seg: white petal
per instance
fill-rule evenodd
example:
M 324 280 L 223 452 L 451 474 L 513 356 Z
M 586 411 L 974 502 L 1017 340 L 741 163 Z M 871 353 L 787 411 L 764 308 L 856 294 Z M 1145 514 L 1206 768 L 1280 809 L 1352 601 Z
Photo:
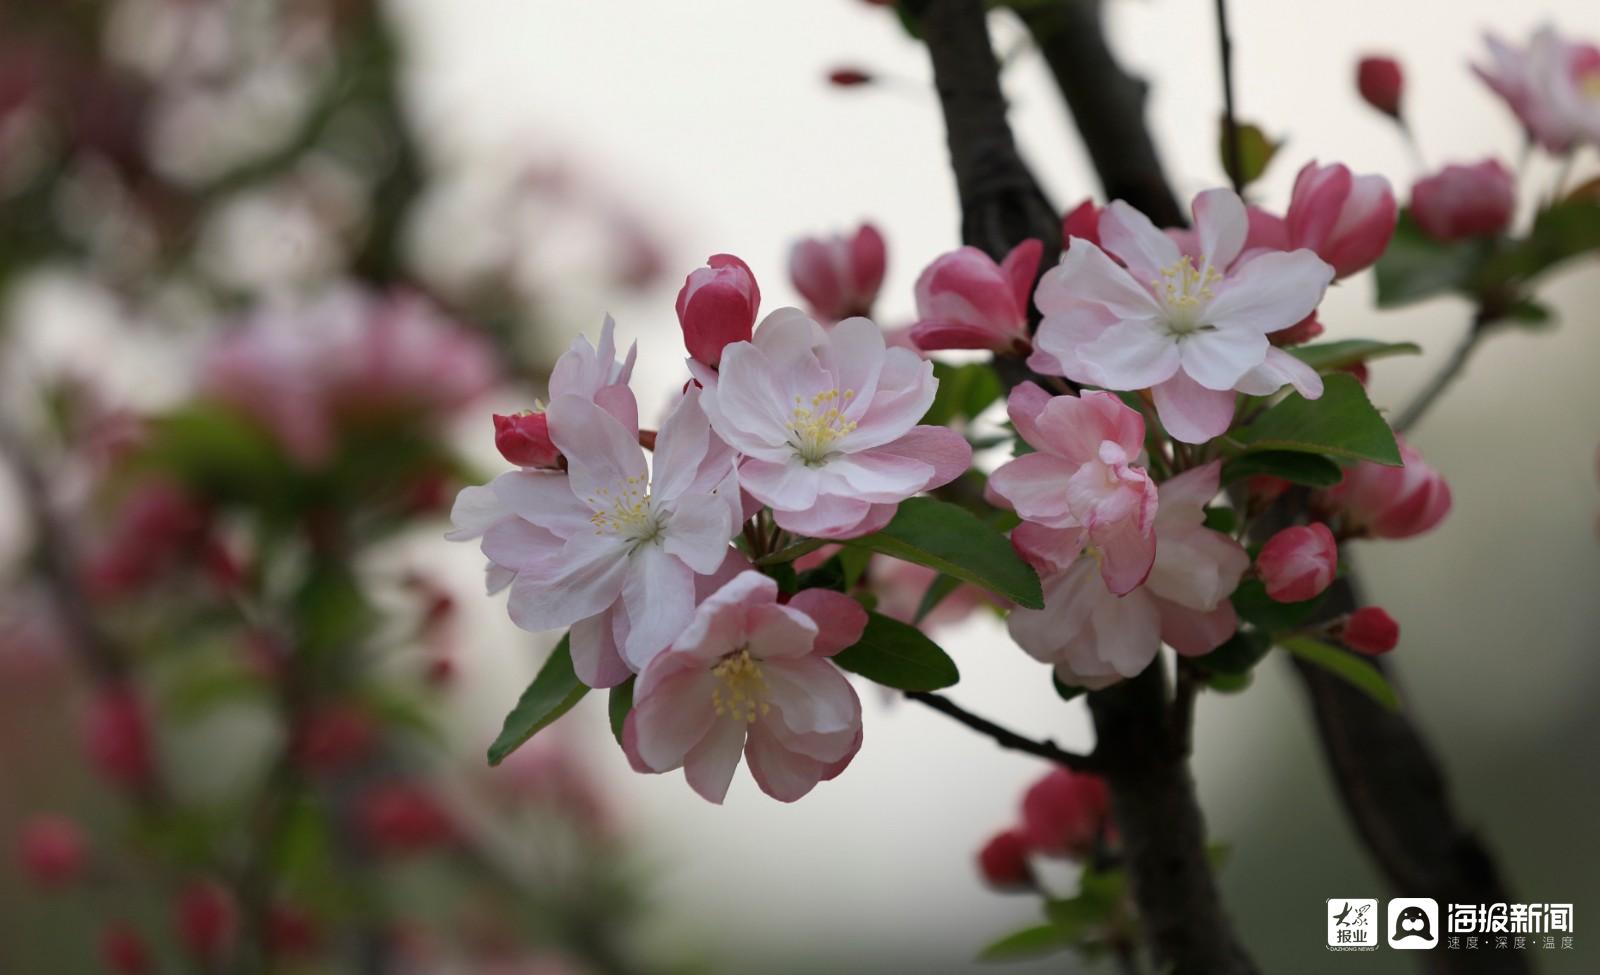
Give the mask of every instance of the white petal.
M 635 671 L 642 671 L 656 655 L 669 646 L 689 624 L 694 613 L 694 573 L 686 564 L 654 544 L 645 544 L 636 549 L 627 560 L 627 570 L 621 594 L 630 628 L 621 651 L 624 658 Z
M 1159 306 L 1152 294 L 1124 268 L 1118 265 L 1098 247 L 1086 241 L 1074 238 L 1062 261 L 1043 275 L 1035 292 L 1035 304 L 1045 316 L 1064 313 L 1082 302 L 1104 306 L 1120 319 L 1150 317 L 1159 311 Z
M 1229 189 L 1218 188 L 1204 191 L 1196 196 L 1192 208 L 1204 264 L 1216 269 L 1220 273 L 1225 272 L 1242 251 L 1248 232 L 1248 216 L 1245 206 L 1236 193 Z
M 623 490 L 634 489 L 642 495 L 648 488 L 648 473 L 643 450 L 635 436 L 614 417 L 590 401 L 569 395 L 557 398 L 548 409 L 550 434 L 555 444 L 567 458 L 572 493 L 596 510 L 610 507 L 605 497 L 616 498 Z
M 1202 386 L 1214 390 L 1232 390 L 1239 378 L 1263 361 L 1270 344 L 1264 334 L 1249 329 L 1218 329 L 1195 332 L 1185 337 L 1178 347 L 1182 358 L 1182 370 Z
M 1288 252 L 1266 252 L 1245 262 L 1218 287 L 1216 296 L 1205 310 L 1205 322 L 1224 330 L 1246 330 L 1265 334 L 1293 325 L 1315 310 L 1334 275 L 1334 269 L 1308 249 Z
M 1153 397 L 1162 425 L 1172 437 L 1182 442 L 1194 444 L 1203 443 L 1225 432 L 1232 423 L 1237 398 L 1232 391 L 1215 391 L 1201 386 L 1181 371 L 1153 388 Z
M 1307 399 L 1319 399 L 1324 389 L 1321 376 L 1308 365 L 1290 353 L 1277 348 L 1270 348 L 1262 364 L 1249 371 L 1236 384 L 1236 389 L 1249 395 L 1262 396 L 1271 395 L 1287 384 L 1291 384 Z
M 1182 257 L 1178 246 L 1144 214 L 1121 200 L 1115 200 L 1102 210 L 1099 222 L 1099 232 L 1103 247 L 1123 261 L 1136 278 L 1142 282 L 1158 280 L 1161 270 L 1174 264 Z
M 1093 383 L 1115 390 L 1131 390 L 1147 388 L 1167 379 L 1178 369 L 1181 361 L 1178 343 L 1164 327 L 1151 320 L 1130 320 L 1112 326 L 1079 352 L 1080 359 L 1094 375 Z
M 624 556 L 626 546 L 611 536 L 591 535 L 577 535 L 567 542 L 560 559 L 560 575 L 552 578 L 541 574 L 521 573 L 512 584 L 508 601 L 510 616 L 519 627 L 536 632 L 570 625 L 578 620 L 599 614 L 613 604 L 621 594 L 628 561 Z
M 662 546 L 666 553 L 682 560 L 695 572 L 703 575 L 712 573 L 722 564 L 730 539 L 737 531 L 737 524 L 733 519 L 726 499 L 707 495 L 692 495 L 677 499 L 668 512 L 663 528 Z
M 593 534 L 592 509 L 573 493 L 571 482 L 566 475 L 555 471 L 517 470 L 500 475 L 490 485 L 503 509 L 520 518 L 544 528 L 563 538 L 570 538 L 580 534 Z
M 700 404 L 701 391 L 691 388 L 677 402 L 661 426 L 654 448 L 651 493 L 654 499 L 669 501 L 678 497 L 693 481 L 701 463 L 710 447 L 712 437 L 709 422 Z
M 457 495 L 450 514 L 453 529 L 444 536 L 450 541 L 467 541 L 480 536 L 492 525 L 506 516 L 508 510 L 501 504 L 491 484 L 464 487 Z

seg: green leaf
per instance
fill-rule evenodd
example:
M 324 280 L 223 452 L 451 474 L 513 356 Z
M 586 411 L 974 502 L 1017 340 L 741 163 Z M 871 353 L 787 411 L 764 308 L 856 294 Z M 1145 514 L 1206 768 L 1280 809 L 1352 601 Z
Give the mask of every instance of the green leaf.
M 937 607 L 943 600 L 962 584 L 960 580 L 950 576 L 941 574 L 930 583 L 919 603 L 913 619 L 913 624 L 921 624 Z
M 1504 287 L 1506 283 L 1525 283 L 1568 260 L 1600 249 L 1600 201 L 1585 198 L 1569 199 L 1553 204 L 1538 213 L 1528 236 L 1495 255 L 1483 272 L 1486 287 Z
M 1029 959 L 1057 952 L 1071 947 L 1073 943 L 1071 933 L 1053 924 L 1043 924 L 1018 931 L 999 939 L 983 949 L 978 956 L 980 961 L 1007 961 Z
M 949 426 L 956 421 L 974 419 L 1003 395 L 1004 389 L 994 369 L 986 363 L 978 362 L 955 365 L 936 361 L 932 366 L 939 384 L 933 403 L 920 422 L 929 425 Z
M 491 766 L 497 765 L 539 731 L 555 721 L 578 703 L 589 690 L 575 675 L 570 655 L 570 637 L 564 636 L 505 720 L 503 728 L 488 750 L 488 761 Z
M 1479 238 L 1457 242 L 1439 242 L 1425 234 L 1407 211 L 1401 213 L 1394 236 L 1375 268 L 1378 306 L 1384 308 L 1400 306 L 1448 292 L 1473 293 L 1473 283 L 1479 276 L 1495 245 L 1495 241 Z
M 1400 355 L 1413 355 L 1422 353 L 1421 347 L 1412 342 L 1388 343 L 1370 340 L 1345 340 L 1303 345 L 1286 350 L 1314 369 L 1324 372 L 1335 370 L 1361 362 Z
M 1241 628 L 1227 641 L 1211 652 L 1194 659 L 1194 663 L 1217 675 L 1247 675 L 1270 650 L 1272 645 L 1270 639 L 1259 630 Z
M 836 665 L 882 685 L 905 691 L 932 691 L 955 685 L 959 679 L 958 667 L 941 648 L 917 628 L 881 614 L 870 612 L 861 640 L 830 658 Z
M 1538 330 L 1552 324 L 1554 320 L 1554 314 L 1548 306 L 1536 300 L 1527 298 L 1514 302 L 1497 320 L 1510 322 L 1519 327 L 1531 330 Z
M 1268 632 L 1279 632 L 1298 628 L 1309 620 L 1322 599 L 1321 595 L 1305 601 L 1293 603 L 1278 602 L 1267 595 L 1264 584 L 1258 579 L 1246 579 L 1240 583 L 1230 598 L 1237 614 L 1243 619 Z
M 1281 478 L 1290 482 L 1311 487 L 1330 487 L 1342 481 L 1343 471 L 1336 463 L 1318 454 L 1287 451 L 1264 451 L 1244 454 L 1225 463 L 1222 472 L 1222 484 L 1227 485 L 1252 476 L 1263 475 Z
M 892 521 L 879 532 L 844 543 L 846 549 L 866 549 L 925 566 L 1000 594 L 1020 605 L 1038 610 L 1044 606 L 1038 575 L 1018 556 L 1003 534 L 960 506 L 927 498 L 912 498 L 902 503 Z
M 1378 411 L 1371 404 L 1361 383 L 1351 375 L 1337 374 L 1325 377 L 1323 397 L 1309 401 L 1298 393 L 1293 393 L 1269 409 L 1237 437 L 1249 452 L 1272 451 L 1290 451 L 1328 455 L 1353 460 L 1369 460 L 1390 466 L 1400 466 L 1402 462 L 1394 434 Z
M 1204 524 L 1206 528 L 1226 534 L 1232 534 L 1238 526 L 1238 516 L 1236 510 L 1226 507 L 1219 506 L 1206 508 L 1204 512 Z
M 630 677 L 625 681 L 611 689 L 608 704 L 609 716 L 613 734 L 618 744 L 622 743 L 625 720 L 632 707 L 636 677 Z
M 1239 158 L 1238 173 L 1234 173 L 1230 164 L 1232 151 L 1227 120 L 1224 115 L 1219 130 L 1219 154 L 1224 169 L 1234 183 L 1243 188 L 1261 177 L 1283 143 L 1270 139 L 1260 127 L 1251 123 L 1235 122 Z
M 1294 637 L 1279 641 L 1283 648 L 1299 657 L 1325 669 L 1348 682 L 1390 711 L 1400 711 L 1400 702 L 1393 688 L 1377 668 L 1352 652 L 1338 648 L 1309 637 Z

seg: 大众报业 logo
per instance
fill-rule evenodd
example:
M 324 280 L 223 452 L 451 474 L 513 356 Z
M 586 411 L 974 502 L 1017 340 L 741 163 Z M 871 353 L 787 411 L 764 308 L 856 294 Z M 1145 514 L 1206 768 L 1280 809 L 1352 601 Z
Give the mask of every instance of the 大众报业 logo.
M 1432 949 L 1439 945 L 1439 907 L 1437 901 L 1431 898 L 1393 898 L 1388 901 L 1386 930 L 1388 947 L 1400 949 Z
M 1331 898 L 1326 901 L 1327 917 L 1327 945 L 1330 950 L 1374 950 L 1378 944 L 1379 911 L 1377 899 L 1351 898 Z

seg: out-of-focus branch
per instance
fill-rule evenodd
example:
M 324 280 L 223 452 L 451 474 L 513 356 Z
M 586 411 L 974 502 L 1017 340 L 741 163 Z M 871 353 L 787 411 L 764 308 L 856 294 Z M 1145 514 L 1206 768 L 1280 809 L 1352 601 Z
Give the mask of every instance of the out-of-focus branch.
M 1205 852 L 1204 828 L 1187 763 L 1168 731 L 1165 672 L 1158 663 L 1136 679 L 1088 696 L 1097 734 L 1096 762 L 1108 782 L 1137 902 L 1157 967 L 1183 975 L 1240 975 L 1255 972 L 1226 919 Z M 1008 125 L 982 0 L 924 0 L 906 3 L 927 45 L 946 122 L 951 158 L 961 203 L 964 241 L 997 257 L 1027 237 L 1041 237 L 1053 251 L 1058 234 L 1057 217 L 1019 156 Z
M 1417 395 L 1401 412 L 1393 424 L 1395 431 L 1403 433 L 1409 431 L 1435 403 L 1461 374 L 1486 333 L 1490 323 L 1482 309 L 1473 318 L 1468 331 L 1457 344 L 1448 360 Z
M 1122 69 L 1108 46 L 1102 20 L 1102 0 L 1030 0 L 1011 4 L 1034 38 L 1068 106 L 1108 199 L 1122 199 L 1162 226 L 1179 226 L 1188 222 L 1170 187 L 1145 120 L 1146 83 Z
M 1223 95 L 1223 147 L 1225 158 L 1225 166 L 1233 190 L 1242 196 L 1244 191 L 1242 179 L 1242 156 L 1239 131 L 1236 116 L 1233 77 L 1233 53 L 1231 36 L 1228 25 L 1226 0 L 1215 0 L 1216 21 Z

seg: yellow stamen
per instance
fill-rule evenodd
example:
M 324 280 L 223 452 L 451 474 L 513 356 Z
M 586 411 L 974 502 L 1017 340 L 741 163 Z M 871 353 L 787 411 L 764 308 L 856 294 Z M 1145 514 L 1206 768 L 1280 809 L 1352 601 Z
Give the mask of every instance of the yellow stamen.
M 858 428 L 857 423 L 844 418 L 841 407 L 847 410 L 856 393 L 852 390 L 846 390 L 842 393 L 836 388 L 812 396 L 808 407 L 803 397 L 797 395 L 790 425 L 791 436 L 790 443 L 808 465 L 818 465 L 826 459 L 834 442 Z
M 751 658 L 747 647 L 725 657 L 712 669 L 712 674 L 722 683 L 712 692 L 712 703 L 717 717 L 727 716 L 748 723 L 753 723 L 758 716 L 766 716 L 770 711 L 770 705 L 765 699 L 769 691 L 759 664 Z

